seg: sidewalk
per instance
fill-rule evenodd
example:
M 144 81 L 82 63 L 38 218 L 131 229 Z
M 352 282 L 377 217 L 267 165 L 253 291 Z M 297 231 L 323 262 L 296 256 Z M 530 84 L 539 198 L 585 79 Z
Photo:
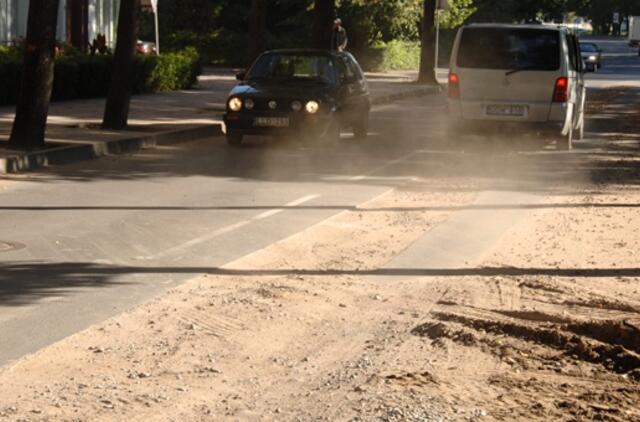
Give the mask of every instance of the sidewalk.
M 99 129 L 104 107 L 105 98 L 51 103 L 46 136 L 47 148 L 36 152 L 25 153 L 8 149 L 6 145 L 10 133 L 15 110 L 12 106 L 0 108 L 0 174 L 31 170 L 43 166 L 60 164 L 112 154 L 136 151 L 140 149 L 162 144 L 168 144 L 211 136 L 221 136 L 221 118 L 228 93 L 236 83 L 234 69 L 205 68 L 195 89 L 182 91 L 140 95 L 132 98 L 129 124 L 129 130 L 116 132 Z M 368 74 L 374 106 L 414 96 L 427 95 L 438 91 L 438 87 L 415 85 L 416 72 L 377 73 Z

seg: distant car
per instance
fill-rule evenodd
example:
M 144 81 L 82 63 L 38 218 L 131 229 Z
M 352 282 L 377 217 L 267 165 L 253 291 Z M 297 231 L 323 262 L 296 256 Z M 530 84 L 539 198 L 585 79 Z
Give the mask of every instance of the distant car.
M 156 54 L 156 47 L 155 43 L 151 42 L 138 40 L 136 44 L 136 52 L 142 54 Z
M 293 134 L 317 140 L 337 140 L 340 136 L 340 128 L 351 127 L 356 137 L 363 138 L 367 136 L 371 103 L 367 80 L 360 66 L 351 54 L 344 52 L 304 49 L 292 50 L 276 50 L 265 52 L 256 60 L 247 73 L 241 73 L 236 76 L 241 82 L 233 88 L 228 97 L 224 119 L 227 142 L 232 145 L 240 145 L 245 135 L 270 135 Z
M 588 70 L 595 71 L 602 67 L 602 51 L 595 43 L 585 42 L 580 42 L 581 55 L 586 66 Z
M 503 133 L 515 138 L 519 133 L 533 133 L 555 139 L 558 149 L 571 149 L 574 137 L 581 139 L 584 132 L 584 111 L 586 91 L 578 40 L 571 30 L 562 27 L 547 25 L 472 24 L 461 28 L 457 34 L 452 53 L 448 87 L 449 135 L 452 140 L 470 133 L 486 132 Z

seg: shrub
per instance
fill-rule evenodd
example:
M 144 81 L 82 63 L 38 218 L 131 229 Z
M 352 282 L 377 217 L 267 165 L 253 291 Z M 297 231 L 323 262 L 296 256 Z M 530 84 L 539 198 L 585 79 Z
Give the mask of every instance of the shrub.
M 75 54 L 61 54 L 56 57 L 52 101 L 103 97 L 107 95 L 113 67 L 113 55 L 101 55 Z M 180 52 L 157 56 L 136 55 L 134 65 L 133 94 L 160 91 L 191 88 L 196 82 L 201 69 L 199 56 L 195 49 L 190 48 Z M 0 51 L 0 105 L 11 105 L 17 103 L 22 65 L 22 55 L 18 49 L 9 49 L 2 47 Z
M 380 42 L 368 48 L 358 56 L 363 67 L 368 71 L 410 70 L 414 70 L 419 68 L 420 60 L 420 44 L 416 42 L 394 40 L 387 43 Z
M 11 47 L 0 47 L 0 105 L 7 104 L 15 104 L 17 101 L 22 63 L 21 53 L 17 48 Z

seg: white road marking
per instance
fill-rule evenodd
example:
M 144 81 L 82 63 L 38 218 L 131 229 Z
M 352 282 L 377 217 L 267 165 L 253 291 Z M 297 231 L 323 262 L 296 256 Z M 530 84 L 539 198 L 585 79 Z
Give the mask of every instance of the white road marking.
M 231 232 L 248 225 L 253 222 L 265 219 L 276 215 L 285 211 L 289 208 L 297 206 L 310 201 L 319 197 L 320 195 L 313 194 L 302 197 L 286 204 L 283 207 L 271 209 L 257 215 L 247 220 L 243 220 L 220 228 L 210 233 L 193 239 L 179 245 L 177 245 L 162 252 L 151 256 L 147 256 L 145 259 L 150 260 L 162 258 L 207 242 L 221 235 Z
M 370 176 L 380 171 L 397 164 L 406 160 L 412 156 L 416 154 L 416 151 L 412 151 L 412 152 L 396 159 L 388 162 L 367 172 L 367 173 L 360 175 L 351 177 L 347 180 L 354 181 L 361 181 L 366 179 Z

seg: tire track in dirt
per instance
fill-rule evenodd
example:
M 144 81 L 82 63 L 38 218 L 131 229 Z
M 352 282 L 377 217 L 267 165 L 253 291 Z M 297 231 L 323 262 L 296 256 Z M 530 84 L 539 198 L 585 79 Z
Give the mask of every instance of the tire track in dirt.
M 482 319 L 457 313 L 443 312 L 435 312 L 431 314 L 438 323 L 432 322 L 417 326 L 412 332 L 417 335 L 436 339 L 445 337 L 462 344 L 470 346 L 483 341 L 473 332 L 451 328 L 450 324 L 455 323 L 472 330 L 499 335 L 504 335 L 529 342 L 543 345 L 560 351 L 586 362 L 598 364 L 611 371 L 628 375 L 630 379 L 640 382 L 640 356 L 637 352 L 638 348 L 637 340 L 634 336 L 637 332 L 637 328 L 614 323 L 566 324 L 547 323 L 543 325 L 531 325 L 514 321 L 506 321 L 495 319 Z M 624 347 L 630 346 L 631 350 Z

